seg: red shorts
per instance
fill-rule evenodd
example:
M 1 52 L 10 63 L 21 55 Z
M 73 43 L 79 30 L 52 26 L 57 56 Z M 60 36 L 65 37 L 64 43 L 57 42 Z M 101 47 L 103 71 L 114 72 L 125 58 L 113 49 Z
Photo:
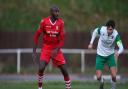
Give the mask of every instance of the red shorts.
M 59 51 L 55 57 L 53 58 L 51 58 L 51 53 L 52 55 L 52 49 L 50 49 L 43 47 L 45 48 L 42 48 L 40 56 L 40 60 L 42 60 L 46 62 L 47 63 L 51 62 L 50 61 L 50 59 L 52 59 L 53 64 L 56 66 L 62 65 L 65 64 L 65 60 L 62 52 L 60 49 Z

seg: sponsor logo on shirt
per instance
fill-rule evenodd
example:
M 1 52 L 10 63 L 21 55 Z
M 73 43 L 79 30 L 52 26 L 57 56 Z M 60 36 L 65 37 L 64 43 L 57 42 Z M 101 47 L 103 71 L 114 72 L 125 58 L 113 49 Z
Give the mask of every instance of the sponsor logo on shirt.
M 52 37 L 58 37 L 56 36 L 60 33 L 59 32 L 55 31 L 46 31 L 49 36 Z

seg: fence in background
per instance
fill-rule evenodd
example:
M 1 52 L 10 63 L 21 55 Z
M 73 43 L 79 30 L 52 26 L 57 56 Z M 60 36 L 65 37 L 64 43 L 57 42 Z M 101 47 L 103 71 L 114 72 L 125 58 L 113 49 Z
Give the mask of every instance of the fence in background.
M 85 63 L 86 65 L 85 61 L 86 59 L 85 54 L 95 54 L 96 52 L 96 50 L 81 49 L 62 49 L 63 53 L 66 54 L 80 54 L 81 56 L 81 73 L 84 73 L 85 71 L 86 66 Z M 21 54 L 24 53 L 32 53 L 32 48 L 20 49 L 21 48 L 17 49 L 0 49 L 0 54 L 15 53 L 17 54 L 17 73 L 20 74 L 21 68 Z M 52 68 L 50 64 L 49 66 L 49 70 L 52 70 Z M 122 53 L 128 53 L 128 50 L 126 50 Z M 37 53 L 41 52 L 40 51 L 40 49 L 37 49 Z

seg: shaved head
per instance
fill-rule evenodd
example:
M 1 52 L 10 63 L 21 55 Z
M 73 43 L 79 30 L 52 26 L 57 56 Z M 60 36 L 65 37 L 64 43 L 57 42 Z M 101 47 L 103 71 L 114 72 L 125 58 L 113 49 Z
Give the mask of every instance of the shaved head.
M 53 22 L 59 18 L 59 7 L 55 5 L 51 7 L 50 10 L 51 15 L 51 19 Z
M 56 11 L 54 12 L 59 12 L 59 7 L 55 5 L 50 8 L 50 12 Z

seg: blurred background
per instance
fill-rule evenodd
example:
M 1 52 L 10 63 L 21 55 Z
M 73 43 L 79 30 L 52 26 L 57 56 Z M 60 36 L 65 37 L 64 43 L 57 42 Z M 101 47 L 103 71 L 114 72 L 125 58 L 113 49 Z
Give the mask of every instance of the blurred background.
M 91 37 L 91 33 L 94 29 L 95 28 L 104 25 L 109 19 L 113 19 L 116 23 L 116 27 L 120 35 L 123 42 L 124 46 L 126 52 L 120 55 L 119 60 L 118 66 L 119 73 L 120 75 L 128 77 L 128 72 L 127 68 L 128 66 L 128 55 L 127 53 L 128 45 L 127 41 L 128 37 L 128 4 L 128 0 L 74 0 L 0 0 L 0 75 L 7 74 L 36 74 L 37 69 L 36 68 L 32 61 L 31 54 L 31 49 L 33 46 L 33 37 L 34 33 L 37 29 L 42 18 L 48 17 L 49 13 L 49 8 L 53 5 L 58 5 L 60 8 L 60 17 L 64 20 L 65 24 L 65 29 L 66 33 L 65 38 L 65 43 L 63 47 L 63 49 L 67 49 L 64 53 L 67 63 L 67 64 L 70 74 L 84 74 L 84 76 L 89 75 L 94 75 L 95 71 L 95 55 L 97 55 L 93 52 L 86 53 L 86 50 L 89 43 Z M 60 73 L 56 68 L 52 68 L 52 67 L 50 64 L 46 70 L 47 73 L 52 74 L 56 74 Z M 94 44 L 94 49 L 96 49 L 97 40 Z M 109 71 L 105 70 L 107 71 L 104 71 L 105 74 L 109 73 Z M 39 49 L 41 46 L 41 41 L 39 44 Z M 70 50 L 73 49 L 75 50 Z

